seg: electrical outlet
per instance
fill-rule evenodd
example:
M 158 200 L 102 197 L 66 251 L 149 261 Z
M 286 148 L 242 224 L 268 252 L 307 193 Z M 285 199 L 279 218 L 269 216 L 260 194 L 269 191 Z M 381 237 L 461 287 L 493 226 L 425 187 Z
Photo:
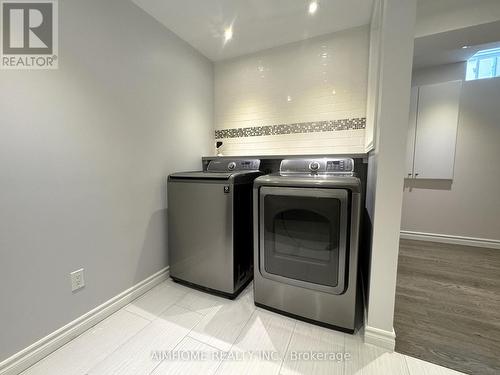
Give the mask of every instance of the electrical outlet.
M 84 268 L 77 270 L 70 273 L 71 285 L 72 291 L 75 291 L 80 289 L 84 287 L 85 286 L 84 273 Z

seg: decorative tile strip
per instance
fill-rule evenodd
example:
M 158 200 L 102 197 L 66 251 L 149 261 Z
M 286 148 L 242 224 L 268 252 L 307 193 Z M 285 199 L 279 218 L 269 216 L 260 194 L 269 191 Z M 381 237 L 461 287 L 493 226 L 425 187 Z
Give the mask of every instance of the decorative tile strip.
M 350 119 L 344 119 L 328 121 L 308 122 L 300 123 L 260 126 L 215 130 L 215 139 L 248 137 L 257 136 L 264 136 L 288 134 L 309 133 L 333 131 L 351 130 L 360 129 L 365 129 L 366 125 L 366 118 L 354 118 Z

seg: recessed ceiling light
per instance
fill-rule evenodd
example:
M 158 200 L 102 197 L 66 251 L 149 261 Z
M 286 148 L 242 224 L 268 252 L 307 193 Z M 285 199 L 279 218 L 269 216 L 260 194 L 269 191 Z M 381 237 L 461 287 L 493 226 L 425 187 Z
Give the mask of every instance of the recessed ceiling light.
M 470 47 L 468 45 L 464 45 L 463 47 L 462 45 L 462 49 L 467 49 Z
M 336 95 L 336 91 L 334 88 L 332 91 L 332 95 Z
M 308 10 L 309 14 L 315 14 L 318 8 L 318 2 L 316 1 L 312 1 L 309 3 Z
M 229 27 L 225 29 L 224 34 L 225 43 L 226 43 L 231 40 L 233 36 L 233 32 L 232 27 Z
M 292 98 L 289 94 L 287 97 L 287 101 L 290 102 L 292 101 Z

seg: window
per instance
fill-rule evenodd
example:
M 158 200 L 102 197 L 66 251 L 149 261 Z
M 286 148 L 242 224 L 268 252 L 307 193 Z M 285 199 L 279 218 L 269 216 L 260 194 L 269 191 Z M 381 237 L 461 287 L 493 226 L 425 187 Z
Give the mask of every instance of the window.
M 466 80 L 474 80 L 487 78 L 500 77 L 500 48 L 496 48 L 480 51 L 478 52 L 469 59 L 467 63 L 467 67 Z

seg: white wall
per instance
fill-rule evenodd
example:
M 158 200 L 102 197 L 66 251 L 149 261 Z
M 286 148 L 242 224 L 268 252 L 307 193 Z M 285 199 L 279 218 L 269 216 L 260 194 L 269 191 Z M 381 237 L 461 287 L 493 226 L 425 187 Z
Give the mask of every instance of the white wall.
M 213 67 L 211 63 L 129 1 L 60 0 L 60 69 L 56 71 L 0 71 L 0 276 L 0 361 L 34 342 L 166 266 L 167 262 L 165 176 L 173 171 L 200 167 L 200 157 L 213 149 Z M 87 286 L 79 293 L 71 294 L 69 272 L 84 266 Z
M 365 341 L 374 344 L 393 349 L 395 343 L 394 338 L 393 323 L 399 240 L 403 187 L 403 176 L 405 168 L 406 142 L 410 95 L 410 88 L 416 6 L 416 0 L 379 0 L 382 1 L 379 61 L 379 85 L 375 126 L 375 148 L 369 156 L 367 191 L 367 209 L 372 225 L 372 240 L 368 292 L 367 323 L 365 329 Z
M 500 184 L 500 78 L 473 81 L 465 81 L 462 88 L 454 174 L 452 183 L 435 180 L 421 181 L 408 180 L 405 189 L 401 230 L 456 236 L 500 240 L 500 197 L 498 193 Z M 413 71 L 413 85 L 429 84 L 465 78 L 465 63 L 445 65 Z
M 369 59 L 367 89 L 367 101 L 365 139 L 365 149 L 367 153 L 375 148 L 374 139 L 376 131 L 376 123 L 378 108 L 378 96 L 380 85 L 380 77 L 381 49 L 380 49 L 382 26 L 382 2 L 375 0 L 373 6 L 370 28 Z
M 496 0 L 418 0 L 417 17 L 415 36 L 419 37 L 449 31 L 496 21 L 500 20 L 500 1 Z
M 456 63 L 434 66 L 427 68 L 415 70 L 412 73 L 412 87 L 437 83 L 443 82 L 447 82 L 457 80 L 465 80 L 466 64 L 465 62 Z
M 238 58 L 221 62 L 215 64 L 215 126 L 217 130 L 324 121 L 365 117 L 366 113 L 369 36 L 368 25 L 264 51 Z M 224 138 L 223 154 L 227 155 L 244 154 L 288 154 L 364 152 L 364 129 L 351 129 L 349 130 L 256 136 L 242 136 L 234 138 Z

